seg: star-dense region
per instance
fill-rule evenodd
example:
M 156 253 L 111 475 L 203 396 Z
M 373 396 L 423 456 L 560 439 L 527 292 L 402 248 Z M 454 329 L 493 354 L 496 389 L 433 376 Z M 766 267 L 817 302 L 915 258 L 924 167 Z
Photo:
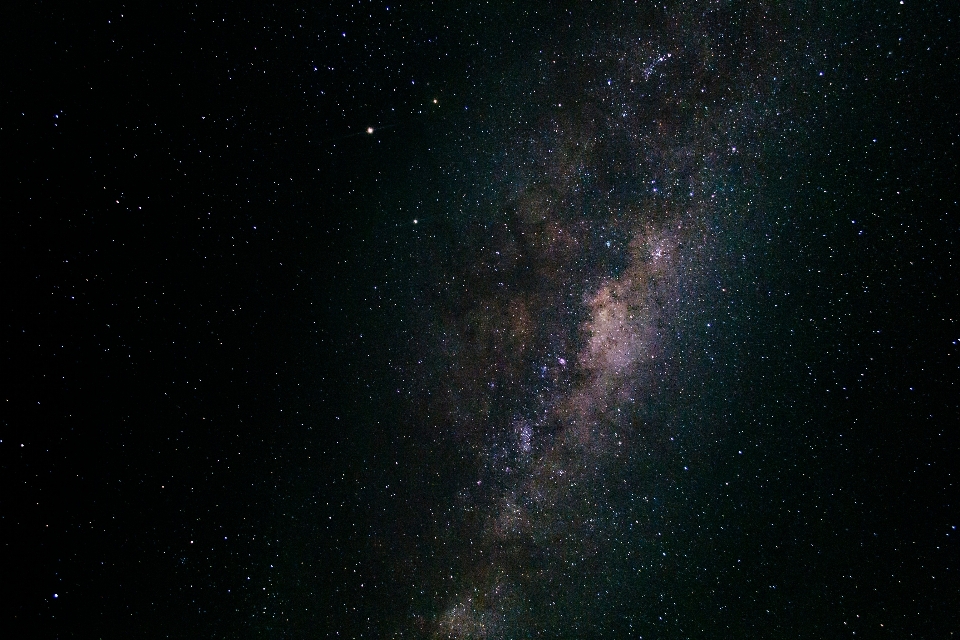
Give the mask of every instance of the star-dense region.
M 908 1 L 801 3 L 719 0 L 680 2 L 357 2 L 348 3 L 33 4 L 6 20 L 9 50 L 0 134 L 9 164 L 2 196 L 5 283 L 0 515 L 6 583 L 2 625 L 17 637 L 276 638 L 950 638 L 960 630 L 958 240 L 958 10 L 949 3 Z

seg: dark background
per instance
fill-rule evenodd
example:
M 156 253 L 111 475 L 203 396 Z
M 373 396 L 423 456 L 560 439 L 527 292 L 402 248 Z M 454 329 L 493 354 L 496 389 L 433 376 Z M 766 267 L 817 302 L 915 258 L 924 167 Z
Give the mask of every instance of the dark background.
M 431 552 L 392 544 L 389 537 L 423 540 L 466 476 L 450 443 L 409 416 L 423 299 L 465 224 L 447 213 L 466 188 L 482 188 L 483 161 L 536 109 L 537 98 L 521 93 L 527 59 L 549 46 L 562 50 L 619 19 L 610 6 L 584 9 L 577 4 L 424 7 L 362 2 L 354 5 L 157 3 L 149 7 L 38 3 L 3 12 L 6 47 L 0 137 L 8 164 L 0 197 L 4 276 L 2 421 L 0 425 L 0 574 L 13 593 L 2 602 L 2 625 L 21 637 L 381 637 L 405 626 L 413 590 L 397 556 Z M 846 4 L 823 26 L 839 44 L 832 85 L 794 87 L 804 124 L 780 155 L 787 179 L 773 200 L 790 203 L 781 233 L 750 268 L 782 296 L 759 290 L 746 303 L 760 320 L 742 334 L 743 388 L 724 419 L 732 425 L 715 456 L 762 444 L 764 453 L 748 462 L 716 462 L 714 477 L 739 479 L 740 491 L 709 502 L 716 517 L 734 521 L 714 538 L 711 565 L 726 586 L 718 595 L 702 576 L 680 576 L 672 586 L 677 627 L 650 627 L 672 638 L 703 628 L 707 635 L 798 636 L 947 637 L 957 629 L 960 595 L 957 499 L 960 335 L 957 280 L 958 68 L 952 8 Z M 795 585 L 768 592 L 772 579 Z M 723 570 L 735 556 L 744 569 Z

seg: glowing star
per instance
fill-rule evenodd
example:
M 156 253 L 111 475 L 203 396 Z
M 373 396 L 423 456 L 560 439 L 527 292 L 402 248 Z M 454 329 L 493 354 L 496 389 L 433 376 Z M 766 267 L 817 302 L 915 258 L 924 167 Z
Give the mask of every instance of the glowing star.
M 368 134 L 372 134 L 374 133 L 374 129 L 373 127 L 369 127 L 366 129 L 366 133 Z

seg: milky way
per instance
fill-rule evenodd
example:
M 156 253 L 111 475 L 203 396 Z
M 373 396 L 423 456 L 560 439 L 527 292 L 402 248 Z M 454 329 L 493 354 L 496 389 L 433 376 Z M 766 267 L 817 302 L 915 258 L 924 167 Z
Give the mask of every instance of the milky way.
M 604 29 L 579 50 L 558 50 L 544 67 L 563 66 L 563 73 L 543 73 L 533 93 L 556 97 L 556 104 L 540 110 L 536 123 L 519 132 L 492 175 L 474 178 L 494 182 L 499 196 L 489 217 L 471 226 L 434 301 L 431 339 L 421 345 L 442 371 L 427 394 L 422 419 L 454 441 L 473 477 L 459 493 L 442 546 L 451 547 L 450 581 L 427 610 L 413 613 L 416 632 L 441 637 L 515 637 L 527 633 L 574 633 L 578 629 L 611 629 L 610 620 L 654 614 L 621 610 L 628 591 L 654 588 L 668 555 L 657 543 L 667 522 L 658 511 L 678 482 L 669 472 L 682 458 L 663 413 L 679 413 L 692 380 L 708 378 L 693 335 L 708 330 L 709 303 L 723 289 L 724 239 L 749 222 L 747 193 L 764 160 L 764 148 L 780 120 L 778 93 L 784 25 L 762 4 L 730 11 L 705 4 L 658 17 L 647 26 L 621 25 Z M 693 407 L 702 420 L 709 409 Z

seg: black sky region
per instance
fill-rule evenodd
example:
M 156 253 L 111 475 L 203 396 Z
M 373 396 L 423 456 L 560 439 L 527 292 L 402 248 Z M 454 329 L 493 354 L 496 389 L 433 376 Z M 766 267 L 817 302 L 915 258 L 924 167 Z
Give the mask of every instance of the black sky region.
M 2 115 L 3 394 L 0 427 L 0 572 L 8 589 L 0 625 L 16 638 L 946 638 L 960 630 L 958 240 L 958 14 L 950 2 L 397 2 L 347 3 L 25 3 L 5 10 Z

